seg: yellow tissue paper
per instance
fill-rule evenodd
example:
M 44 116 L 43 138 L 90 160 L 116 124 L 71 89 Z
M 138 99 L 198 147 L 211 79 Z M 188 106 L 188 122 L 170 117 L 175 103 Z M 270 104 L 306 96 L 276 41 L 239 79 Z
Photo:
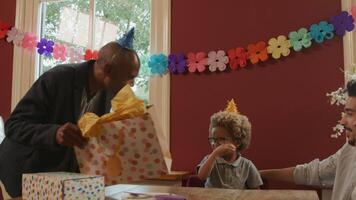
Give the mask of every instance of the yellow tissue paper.
M 113 112 L 104 115 L 99 117 L 93 113 L 86 113 L 79 119 L 78 125 L 83 134 L 84 137 L 97 137 L 101 132 L 102 128 L 101 124 L 103 123 L 125 119 L 132 118 L 144 115 L 147 111 L 145 106 L 144 101 L 137 98 L 129 85 L 127 85 L 121 89 L 111 101 L 112 108 Z

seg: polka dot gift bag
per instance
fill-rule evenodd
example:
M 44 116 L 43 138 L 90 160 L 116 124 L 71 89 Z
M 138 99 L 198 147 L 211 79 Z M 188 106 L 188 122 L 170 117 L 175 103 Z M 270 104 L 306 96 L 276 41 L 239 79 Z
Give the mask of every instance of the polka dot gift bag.
M 148 112 L 144 106 L 144 102 L 136 97 L 130 87 L 127 85 L 114 97 L 111 103 L 113 112 L 99 117 L 92 113 L 87 113 L 80 119 L 78 124 L 84 136 L 89 138 L 89 142 L 84 149 L 75 148 L 75 151 L 81 173 L 97 175 L 103 175 L 105 178 L 105 183 L 109 185 L 121 183 L 127 183 L 141 180 L 159 177 L 168 173 L 171 165 L 171 156 L 167 146 L 163 142 L 164 138 L 155 118 L 155 114 L 154 109 L 150 108 Z

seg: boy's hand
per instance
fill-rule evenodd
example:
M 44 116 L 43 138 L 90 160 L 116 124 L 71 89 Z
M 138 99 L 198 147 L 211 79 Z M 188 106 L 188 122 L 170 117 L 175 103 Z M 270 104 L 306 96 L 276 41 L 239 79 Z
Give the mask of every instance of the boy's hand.
M 236 151 L 236 146 L 230 143 L 228 144 L 223 144 L 214 149 L 213 154 L 215 154 L 217 156 L 221 157 L 226 155 L 230 155 Z

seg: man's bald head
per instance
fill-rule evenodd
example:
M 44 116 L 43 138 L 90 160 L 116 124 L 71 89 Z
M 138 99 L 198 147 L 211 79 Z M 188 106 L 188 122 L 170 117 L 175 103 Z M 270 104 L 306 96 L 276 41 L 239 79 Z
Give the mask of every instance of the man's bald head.
M 97 73 L 96 79 L 102 82 L 105 88 L 116 94 L 127 82 L 135 78 L 138 74 L 140 66 L 140 62 L 137 53 L 133 50 L 122 47 L 116 42 L 110 42 L 104 46 L 100 49 L 98 55 L 98 59 L 95 66 Z

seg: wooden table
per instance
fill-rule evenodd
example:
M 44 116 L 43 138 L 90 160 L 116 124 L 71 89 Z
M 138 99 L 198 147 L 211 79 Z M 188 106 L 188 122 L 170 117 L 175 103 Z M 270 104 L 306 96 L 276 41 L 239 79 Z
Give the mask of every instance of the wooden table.
M 183 187 L 161 186 L 135 185 L 123 184 L 120 184 L 107 187 L 105 192 L 108 200 L 118 199 L 122 196 L 127 194 L 127 192 L 138 193 L 172 193 L 186 197 L 187 200 L 251 200 L 315 200 L 319 199 L 315 191 L 307 190 L 245 190 L 223 189 L 213 189 L 190 187 Z

